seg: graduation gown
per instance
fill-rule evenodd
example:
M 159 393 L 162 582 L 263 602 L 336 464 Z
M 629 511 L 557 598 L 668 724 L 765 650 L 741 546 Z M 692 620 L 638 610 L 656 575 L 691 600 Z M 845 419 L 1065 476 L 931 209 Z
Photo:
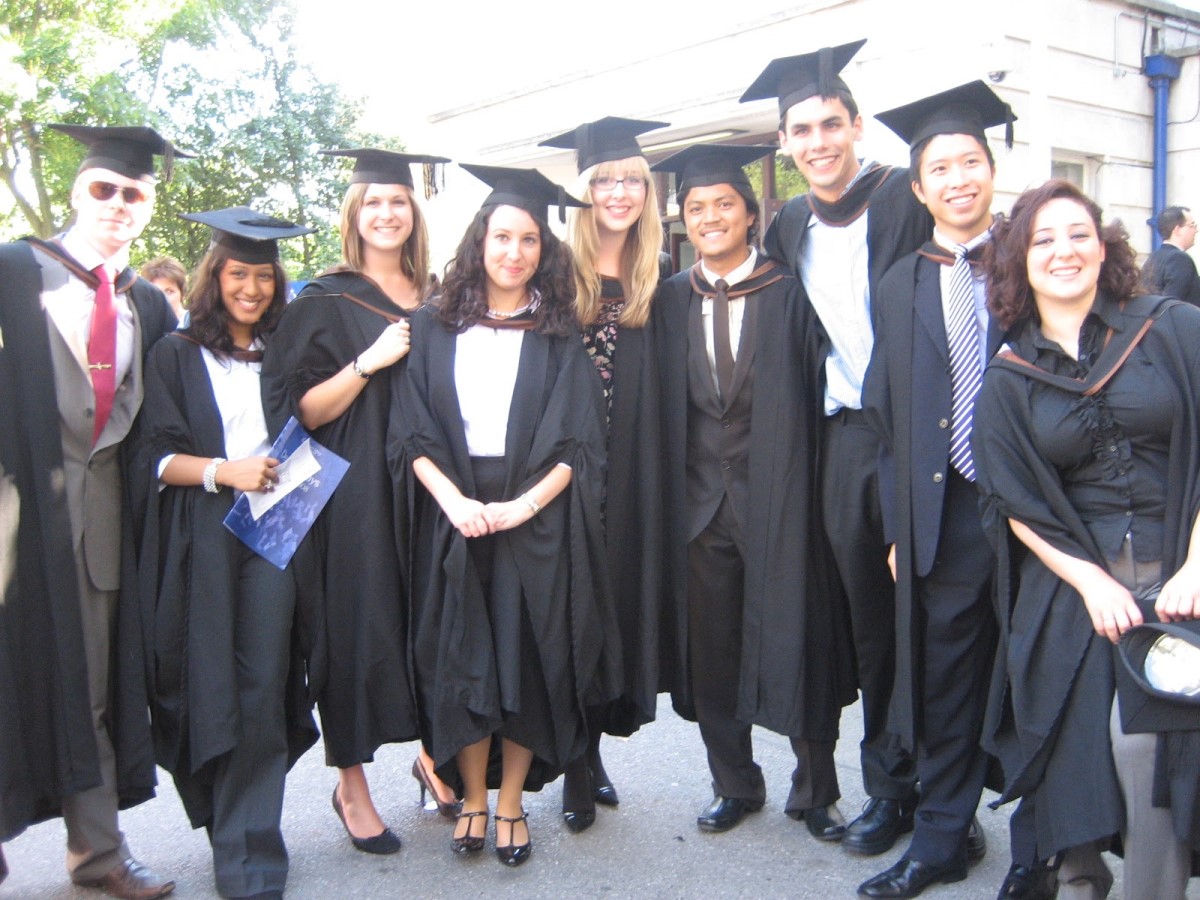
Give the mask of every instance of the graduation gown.
M 928 257 L 944 257 L 947 251 L 929 242 L 920 253 L 909 254 L 894 265 L 881 283 L 877 303 L 876 345 L 864 384 L 863 405 L 882 440 L 879 479 L 880 500 L 886 542 L 896 544 L 896 676 L 887 725 L 912 750 L 917 746 L 915 705 L 920 694 L 915 662 L 921 626 L 914 615 L 916 581 L 930 573 L 937 557 L 947 479 L 933 477 L 935 473 L 948 473 L 952 410 L 952 385 L 941 291 L 941 264 Z M 1003 331 L 992 321 L 988 329 L 986 354 L 989 359 L 999 347 Z
M 62 485 L 64 461 L 47 319 L 40 300 L 43 271 L 25 241 L 0 246 L 0 423 L 0 553 L 0 841 L 11 839 L 35 822 L 61 814 L 62 799 L 101 784 L 102 780 L 92 728 L 87 675 L 70 516 Z M 148 718 L 136 590 L 137 486 L 126 476 L 121 518 L 112 527 L 121 529 L 121 590 L 112 651 L 117 661 L 109 709 L 120 807 L 125 808 L 152 798 L 156 781 Z M 117 291 L 125 289 L 140 326 L 141 344 L 133 350 L 144 355 L 154 341 L 175 327 L 175 320 L 160 291 L 127 269 L 116 277 Z M 52 248 L 69 270 L 83 269 L 59 248 Z M 122 458 L 137 434 L 137 420 L 121 445 Z
M 385 743 L 410 741 L 418 736 L 407 654 L 406 579 L 402 569 L 405 525 L 397 517 L 407 510 L 403 487 L 392 484 L 384 452 L 393 390 L 390 372 L 378 372 L 341 416 L 311 431 L 312 437 L 350 462 L 349 470 L 307 537 L 305 552 L 293 560 L 301 586 L 308 584 L 321 593 L 310 685 L 320 709 L 328 764 L 346 768 L 371 760 L 376 749 Z M 389 324 L 406 315 L 367 277 L 352 272 L 327 274 L 309 283 L 285 311 L 267 349 L 262 372 L 264 405 L 271 433 L 276 435 L 291 415 L 299 418 L 299 401 L 308 390 L 332 377 L 372 344 Z M 404 371 L 404 358 L 392 367 L 392 372 Z
M 1040 450 L 1031 424 L 1040 390 L 1055 390 L 1036 381 L 1014 364 L 992 360 L 976 403 L 972 447 L 984 500 L 985 526 L 997 550 L 1000 639 L 984 729 L 984 744 L 1002 763 L 1007 784 L 998 804 L 1024 795 L 1035 798 L 1038 857 L 1117 834 L 1125 817 L 1109 740 L 1108 723 L 1114 688 L 1114 648 L 1105 637 L 1096 634 L 1079 593 L 1056 576 L 1010 534 L 1007 519 L 1016 518 L 1061 552 L 1105 566 L 1104 556 L 1064 492 L 1060 474 Z M 1169 445 L 1162 559 L 1164 575 L 1174 573 L 1186 556 L 1192 526 L 1200 509 L 1200 361 L 1200 315 L 1192 308 L 1179 303 L 1166 311 L 1147 333 L 1124 366 L 1148 366 L 1171 387 L 1175 405 Z M 1163 298 L 1142 296 L 1130 299 L 1121 315 L 1123 326 L 1090 371 L 1097 377 L 1108 369 L 1107 361 L 1120 352 L 1122 338 L 1135 332 Z M 1033 361 L 1032 322 L 1009 339 L 1017 356 Z M 1193 795 L 1200 772 L 1192 766 Z
M 607 443 L 609 449 L 605 502 L 606 568 L 620 632 L 624 690 L 618 699 L 589 715 L 606 733 L 627 736 L 655 718 L 658 691 L 671 688 L 669 683 L 660 689 L 660 610 L 663 604 L 662 567 L 661 437 L 656 365 L 653 353 L 652 325 L 650 321 L 641 329 L 618 325 L 615 352 L 610 362 L 612 381 Z M 620 281 L 605 277 L 603 284 L 609 302 L 621 296 Z
M 210 823 L 214 764 L 242 740 L 243 719 L 239 708 L 238 666 L 234 638 L 238 599 L 239 558 L 245 546 L 222 524 L 235 500 L 232 490 L 209 494 L 202 486 L 167 486 L 159 492 L 158 463 L 170 453 L 217 458 L 226 456 L 223 423 L 200 346 L 178 333 L 161 338 L 147 358 L 143 437 L 137 453 L 139 476 L 150 486 L 139 580 L 155 749 L 158 763 L 172 774 L 194 828 Z M 294 763 L 318 738 L 305 683 L 305 630 L 294 626 L 287 694 L 288 764 Z
M 756 373 L 751 400 L 746 520 L 741 522 L 746 543 L 743 635 L 736 718 L 793 737 L 822 741 L 836 741 L 841 707 L 855 700 L 851 655 L 836 650 L 850 641 L 832 599 L 832 561 L 820 549 L 824 537 L 817 516 L 817 407 L 811 400 L 816 345 L 800 282 L 777 264 L 759 267 L 753 278 L 736 286 L 737 291 L 752 289 L 745 302 L 757 304 L 754 335 L 739 352 L 737 367 L 743 367 L 746 352 Z M 694 719 L 688 661 L 687 546 L 690 536 L 687 484 L 689 339 L 698 334 L 701 296 L 692 290 L 690 270 L 664 281 L 654 307 L 654 332 L 661 383 L 664 464 L 663 493 L 665 523 L 664 576 L 669 597 L 665 609 L 678 619 L 663 621 L 664 670 L 679 714 Z
M 598 491 L 604 477 L 603 401 L 593 367 L 576 333 L 561 338 L 525 331 L 507 428 L 504 497 L 513 499 L 540 481 L 560 461 L 572 467 L 571 484 L 527 523 L 495 535 L 491 591 L 484 595 L 465 539 L 411 473 L 413 460 L 426 456 L 468 497 L 477 496 L 455 384 L 456 337 L 425 308 L 413 316 L 413 340 L 407 373 L 393 398 L 393 420 L 387 448 L 397 482 L 409 482 L 413 529 L 412 649 L 425 741 L 442 777 L 456 781 L 455 752 L 501 730 L 510 717 L 519 716 L 522 690 L 544 691 L 545 721 L 522 720 L 523 742 L 535 754 L 526 789 L 537 789 L 586 750 L 585 707 L 604 704 L 620 694 L 620 642 L 603 575 L 605 560 Z M 522 687 L 521 679 L 540 671 L 542 684 Z M 538 662 L 532 669 L 521 661 L 532 654 Z

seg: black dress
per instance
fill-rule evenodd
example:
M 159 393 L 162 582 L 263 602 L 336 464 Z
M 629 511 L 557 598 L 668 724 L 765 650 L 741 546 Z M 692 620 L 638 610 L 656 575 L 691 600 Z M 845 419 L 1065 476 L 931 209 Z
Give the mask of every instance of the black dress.
M 316 625 L 317 639 L 310 677 L 321 715 L 328 764 L 345 768 L 369 761 L 381 744 L 414 740 L 417 730 L 406 649 L 404 546 L 396 544 L 406 503 L 389 476 L 384 450 L 392 398 L 392 377 L 378 372 L 341 416 L 311 431 L 315 439 L 350 462 L 349 470 L 308 536 L 306 552 L 295 559 L 299 584 L 319 586 L 323 610 Z M 370 346 L 387 326 L 404 315 L 371 279 L 348 271 L 324 276 L 312 281 L 285 312 L 267 350 L 262 371 L 264 406 L 272 436 L 278 433 L 308 390 L 332 377 Z M 391 371 L 404 371 L 403 358 Z
M 655 718 L 657 692 L 670 688 L 670 683 L 659 685 L 660 613 L 664 599 L 662 566 L 661 432 L 656 368 L 650 320 L 641 329 L 620 325 L 618 320 L 625 306 L 622 284 L 616 278 L 602 277 L 602 302 L 597 322 L 583 329 L 584 345 L 598 372 L 607 402 L 608 473 L 604 491 L 607 570 L 620 631 L 624 670 L 624 689 L 619 699 L 589 714 L 589 721 L 606 733 L 627 736 Z
M 571 484 L 528 523 L 492 536 L 490 583 L 485 591 L 469 544 L 412 474 L 412 460 L 427 456 L 467 497 L 481 498 L 467 446 L 455 382 L 456 336 L 424 309 L 413 317 L 413 340 L 408 369 L 394 398 L 388 452 L 400 491 L 408 490 L 412 503 L 413 589 L 412 593 L 413 659 L 425 742 L 442 778 L 458 784 L 455 753 L 489 735 L 500 734 L 532 750 L 535 758 L 525 787 L 534 791 L 583 753 L 586 745 L 585 708 L 613 700 L 619 692 L 620 652 L 611 604 L 602 586 L 604 558 L 599 493 L 604 474 L 603 410 L 596 377 L 578 336 L 556 337 L 525 331 L 508 422 L 500 497 L 511 500 L 541 480 L 559 462 L 571 466 Z

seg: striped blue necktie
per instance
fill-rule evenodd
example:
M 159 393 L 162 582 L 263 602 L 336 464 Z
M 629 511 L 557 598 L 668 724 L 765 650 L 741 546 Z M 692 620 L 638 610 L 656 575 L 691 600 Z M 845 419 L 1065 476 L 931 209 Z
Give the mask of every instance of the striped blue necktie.
M 982 381 L 982 368 L 972 275 L 965 245 L 956 245 L 954 250 L 955 258 L 951 273 L 949 315 L 947 329 L 952 387 L 952 416 L 950 462 L 968 481 L 975 481 L 975 471 L 970 444 L 974 402 Z

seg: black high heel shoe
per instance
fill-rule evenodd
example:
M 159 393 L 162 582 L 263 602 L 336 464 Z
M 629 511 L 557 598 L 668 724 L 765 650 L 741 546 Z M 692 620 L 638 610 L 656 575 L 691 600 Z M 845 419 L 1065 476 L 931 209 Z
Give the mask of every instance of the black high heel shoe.
M 605 771 L 599 752 L 599 748 L 597 747 L 593 750 L 589 749 L 587 756 L 588 769 L 593 789 L 593 796 L 596 803 L 611 807 L 618 807 L 619 799 L 613 783 Z
M 379 834 L 369 838 L 358 838 L 352 834 L 346 821 L 338 794 L 336 785 L 332 795 L 332 806 L 342 824 L 354 847 L 359 851 L 379 855 L 393 854 L 399 851 L 402 845 L 401 840 L 387 827 Z
M 432 796 L 437 806 L 438 813 L 445 818 L 452 820 L 456 818 L 462 807 L 462 801 L 457 799 L 449 803 L 442 801 L 437 792 L 428 773 L 418 756 L 414 761 L 412 769 L 413 777 L 420 783 L 420 801 L 423 808 L 427 792 Z
M 465 835 L 452 838 L 452 850 L 456 853 L 472 853 L 482 851 L 485 841 L 485 836 L 474 836 L 470 833 L 474 818 L 484 816 L 484 831 L 486 836 L 486 825 L 489 814 L 487 810 L 470 812 L 459 812 L 456 816 L 456 821 L 460 819 L 468 819 L 468 825 Z
M 582 832 L 594 825 L 596 812 L 591 779 L 586 759 L 580 757 L 567 765 L 564 770 L 562 796 L 562 814 L 565 825 L 573 834 Z
M 497 841 L 496 852 L 498 857 L 503 864 L 510 867 L 519 866 L 528 860 L 532 852 L 532 842 L 531 837 L 525 844 L 517 845 L 512 842 L 516 823 L 524 822 L 528 832 L 528 815 L 523 809 L 521 816 L 513 818 L 495 814 L 494 818 L 497 824 Z M 508 823 L 510 827 L 510 842 L 502 847 L 499 843 L 498 830 L 500 822 Z

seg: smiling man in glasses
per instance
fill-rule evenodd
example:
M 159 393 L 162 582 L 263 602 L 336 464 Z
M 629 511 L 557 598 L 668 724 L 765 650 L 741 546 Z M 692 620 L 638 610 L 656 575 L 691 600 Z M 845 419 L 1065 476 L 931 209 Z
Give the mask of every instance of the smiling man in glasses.
M 10 840 L 34 822 L 61 815 L 67 827 L 67 864 L 72 881 L 124 898 L 156 898 L 172 892 L 174 884 L 133 859 L 118 825 L 117 811 L 153 796 L 155 779 L 133 577 L 132 510 L 145 508 L 130 493 L 149 489 L 128 460 L 142 398 L 142 360 L 151 345 L 176 324 L 163 294 L 128 268 L 129 247 L 150 221 L 155 197 L 154 156 L 164 156 L 164 178 L 176 151 L 151 128 L 53 127 L 88 146 L 70 195 L 76 221 L 64 234 L 47 241 L 30 238 L 0 246 L 0 465 L 0 840 Z

